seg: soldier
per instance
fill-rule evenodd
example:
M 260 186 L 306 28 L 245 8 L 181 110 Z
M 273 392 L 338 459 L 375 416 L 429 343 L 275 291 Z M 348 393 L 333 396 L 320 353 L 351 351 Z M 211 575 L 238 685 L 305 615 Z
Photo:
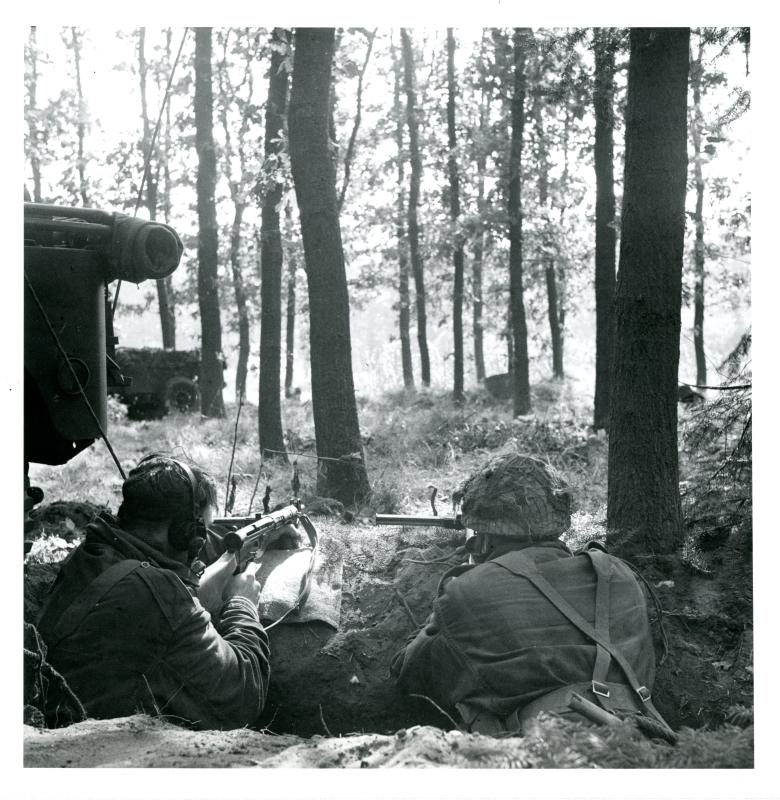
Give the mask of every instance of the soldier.
M 216 489 L 212 478 L 197 467 L 166 456 L 154 455 L 143 458 L 122 485 L 123 500 L 116 519 L 105 512 L 88 526 L 85 539 L 65 561 L 36 623 L 48 650 L 48 661 L 68 682 L 91 718 L 121 717 L 141 711 L 166 716 L 204 728 L 232 729 L 254 723 L 264 706 L 269 675 L 268 637 L 258 618 L 260 587 L 251 568 L 235 576 L 235 555 L 226 552 L 198 577 L 189 567 L 203 543 L 216 506 Z M 48 724 L 57 725 L 57 709 L 48 708 Z
M 570 526 L 571 492 L 563 478 L 550 466 L 531 456 L 510 454 L 493 459 L 467 481 L 454 498 L 462 503 L 462 519 L 470 532 L 467 541 L 471 564 L 456 567 L 444 575 L 427 624 L 394 659 L 391 668 L 401 689 L 427 696 L 447 708 L 457 710 L 468 730 L 491 734 L 525 731 L 541 710 L 584 719 L 569 706 L 574 692 L 597 707 L 601 714 L 640 715 L 668 731 L 650 699 L 656 667 L 644 593 L 627 564 L 594 546 L 575 556 L 559 538 Z

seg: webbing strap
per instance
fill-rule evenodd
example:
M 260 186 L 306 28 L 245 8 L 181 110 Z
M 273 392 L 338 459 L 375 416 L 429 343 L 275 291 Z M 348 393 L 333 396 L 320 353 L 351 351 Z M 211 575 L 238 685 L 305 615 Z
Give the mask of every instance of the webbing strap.
M 609 654 L 619 664 L 632 688 L 640 698 L 643 704 L 650 700 L 650 691 L 644 686 L 640 684 L 633 669 L 623 654 L 611 642 L 607 640 L 578 612 L 573 608 L 539 572 L 532 560 L 523 558 L 525 569 L 516 569 L 507 565 L 498 559 L 491 562 L 518 576 L 526 579 L 573 624 L 590 639 L 605 649 Z
M 610 587 L 612 564 L 602 551 L 591 549 L 586 552 L 591 561 L 597 580 L 596 586 L 594 627 L 596 631 L 606 642 L 610 642 Z M 606 684 L 611 658 L 610 652 L 600 644 L 596 642 L 596 654 L 592 676 L 592 692 L 606 708 L 612 705 L 607 700 L 609 696 L 609 689 Z
M 46 619 L 46 614 L 42 615 L 39 626 L 47 631 L 45 635 L 42 631 L 46 645 L 50 648 L 55 646 L 73 632 L 86 616 L 117 583 L 140 566 L 149 564 L 135 559 L 127 559 L 116 563 L 98 575 L 73 601 L 57 618 L 52 620 Z

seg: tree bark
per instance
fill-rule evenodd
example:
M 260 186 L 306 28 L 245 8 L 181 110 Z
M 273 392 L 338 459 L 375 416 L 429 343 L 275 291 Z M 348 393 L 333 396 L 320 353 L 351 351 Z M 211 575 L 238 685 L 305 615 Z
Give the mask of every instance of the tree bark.
M 487 209 L 485 199 L 485 181 L 487 161 L 486 147 L 485 143 L 488 135 L 489 113 L 491 95 L 489 82 L 485 80 L 484 67 L 481 55 L 480 66 L 482 72 L 479 117 L 479 134 L 475 158 L 477 174 L 477 218 L 473 250 L 472 273 L 472 327 L 476 378 L 479 383 L 485 379 L 485 369 L 483 335 L 483 268 L 485 233 L 485 218 Z
M 274 180 L 263 197 L 261 231 L 261 296 L 260 387 L 258 407 L 258 427 L 260 451 L 281 451 L 270 454 L 287 462 L 281 418 L 281 326 L 282 316 L 281 295 L 283 256 L 279 209 L 284 188 L 282 181 Z M 285 54 L 279 50 L 285 40 L 281 29 L 275 28 L 272 33 L 272 46 L 268 96 L 265 119 L 265 163 L 270 164 L 278 159 L 284 148 L 284 120 L 287 104 L 288 76 L 283 64 Z
M 250 351 L 250 329 L 248 307 L 248 300 L 242 273 L 241 254 L 243 246 L 243 238 L 242 234 L 243 216 L 247 205 L 243 201 L 237 200 L 234 204 L 234 215 L 231 227 L 230 258 L 231 272 L 237 313 L 239 341 L 235 383 L 235 392 L 236 402 L 241 402 L 245 398 L 246 384 Z
M 286 307 L 286 340 L 285 381 L 285 397 L 291 397 L 293 392 L 293 384 L 295 353 L 296 290 L 297 259 L 294 246 L 290 245 L 287 251 L 287 284 Z M 292 212 L 292 206 L 289 201 L 285 206 L 285 211 L 288 231 L 292 231 L 293 227 Z
M 369 495 L 370 489 L 364 459 L 355 399 L 352 367 L 349 310 L 345 265 L 338 214 L 334 167 L 328 149 L 328 103 L 334 47 L 334 30 L 330 28 L 298 28 L 295 32 L 295 54 L 289 112 L 289 137 L 291 166 L 300 216 L 309 294 L 312 401 L 317 451 L 319 457 L 317 494 L 336 498 L 346 505 L 358 505 Z
M 414 60 L 411 40 L 407 29 L 401 28 L 404 70 L 404 85 L 407 101 L 407 123 L 409 135 L 410 166 L 411 170 L 407 217 L 407 221 L 410 255 L 415 284 L 418 346 L 420 353 L 421 379 L 423 386 L 430 387 L 430 364 L 427 339 L 427 326 L 426 299 L 423 256 L 420 249 L 421 227 L 418 218 L 418 210 L 422 172 L 422 164 L 416 115 L 416 94 L 414 84 Z
M 218 288 L 218 231 L 215 201 L 216 177 L 216 156 L 213 137 L 212 28 L 196 27 L 195 32 L 195 97 L 194 102 L 196 137 L 195 143 L 198 157 L 197 189 L 198 235 L 198 292 L 201 321 L 201 369 L 200 373 L 201 413 L 208 417 L 224 417 L 223 389 L 224 385 L 221 324 Z
M 542 262 L 545 266 L 545 278 L 548 306 L 548 320 L 551 334 L 552 368 L 553 378 L 563 378 L 563 341 L 561 320 L 559 310 L 559 302 L 555 261 L 552 255 L 555 248 L 555 243 L 552 229 L 551 208 L 549 201 L 549 163 L 541 105 L 541 98 L 537 90 L 532 103 L 532 111 L 538 145 L 538 191 L 540 212 L 543 218 L 542 247 Z M 541 83 L 541 62 L 537 68 L 537 88 Z
M 521 201 L 523 133 L 524 129 L 526 77 L 526 54 L 532 33 L 530 29 L 515 28 L 513 36 L 514 81 L 511 112 L 512 124 L 510 151 L 508 208 L 510 249 L 509 261 L 510 283 L 510 312 L 513 346 L 512 350 L 513 360 L 511 371 L 513 375 L 513 412 L 515 416 L 527 414 L 531 409 L 527 332 L 523 293 L 522 214 Z
M 456 103 L 455 71 L 454 66 L 455 42 L 452 28 L 447 28 L 447 74 L 448 90 L 447 119 L 449 152 L 448 159 L 450 215 L 453 227 L 453 259 L 454 277 L 453 310 L 454 363 L 453 386 L 453 398 L 456 403 L 464 402 L 463 300 L 464 288 L 464 246 L 463 237 L 459 229 L 460 200 L 459 174 L 456 154 L 457 142 L 455 119 Z
M 33 179 L 33 190 L 32 197 L 33 201 L 38 203 L 42 202 L 41 174 L 41 164 L 39 150 L 40 143 L 37 122 L 37 96 L 38 74 L 38 50 L 36 30 L 36 26 L 31 26 L 28 45 L 29 51 L 30 70 L 27 82 L 27 98 L 28 112 L 27 116 L 29 143 L 28 150 Z
M 408 254 L 408 245 L 405 226 L 406 206 L 404 171 L 404 162 L 405 158 L 403 133 L 404 123 L 401 101 L 402 66 L 400 58 L 393 45 L 394 79 L 394 107 L 396 119 L 395 137 L 398 152 L 397 165 L 397 195 L 396 228 L 399 268 L 399 337 L 401 345 L 402 374 L 405 389 L 414 388 L 414 380 L 410 328 L 410 270 Z
M 86 131 L 86 105 L 84 100 L 81 76 L 81 41 L 79 33 L 75 27 L 71 27 L 72 46 L 73 50 L 78 105 L 77 112 L 78 117 L 77 122 L 77 170 L 79 178 L 79 192 L 82 207 L 89 207 L 90 202 L 86 176 L 86 163 L 84 146 Z
M 332 69 L 331 74 L 331 82 L 329 88 L 328 125 L 328 138 L 329 154 L 333 164 L 334 170 L 334 174 L 338 175 L 339 159 L 339 149 L 335 118 L 336 110 L 338 99 L 336 88 L 336 78 L 335 73 Z M 335 28 L 334 47 L 334 55 L 339 50 L 343 33 L 343 28 Z
M 559 315 L 559 303 L 555 262 L 548 259 L 545 268 L 545 277 L 548 305 L 548 317 L 551 333 L 552 363 L 553 378 L 564 379 L 563 354 L 563 340 L 561 319 Z
M 145 28 L 138 28 L 138 61 L 143 132 L 142 149 L 142 157 L 144 161 L 145 186 L 146 190 L 145 203 L 151 221 L 157 219 L 158 195 L 158 185 L 157 176 L 151 165 L 152 130 L 148 112 L 147 93 L 147 79 L 148 67 L 145 55 Z M 168 279 L 159 279 L 155 281 L 156 287 L 163 349 L 175 349 L 175 324 L 173 310 L 168 297 Z
M 694 262 L 694 326 L 693 333 L 696 364 L 697 384 L 707 385 L 707 371 L 703 332 L 705 300 L 704 288 L 705 284 L 705 256 L 703 206 L 705 185 L 703 176 L 701 144 L 703 128 L 703 120 L 701 106 L 701 89 L 703 69 L 702 61 L 703 53 L 703 38 L 700 33 L 697 57 L 691 64 L 691 85 L 693 97 L 691 128 L 694 156 L 694 175 L 696 198 L 694 219 L 695 225 Z
M 613 341 L 613 311 L 616 265 L 616 211 L 613 170 L 614 166 L 614 108 L 615 42 L 611 30 L 597 28 L 594 32 L 594 52 L 595 60 L 594 93 L 595 131 L 594 160 L 596 181 L 595 255 L 596 350 L 594 409 L 593 430 L 607 430 L 609 423 L 610 393 L 610 369 Z
M 684 240 L 687 158 L 687 135 L 686 126 L 689 46 L 689 28 L 635 28 L 631 30 L 626 123 L 626 151 L 619 269 L 615 299 L 615 330 L 609 439 L 608 486 L 608 543 L 628 552 L 671 553 L 682 544 L 682 527 L 678 471 L 677 428 L 677 403 L 682 267 Z

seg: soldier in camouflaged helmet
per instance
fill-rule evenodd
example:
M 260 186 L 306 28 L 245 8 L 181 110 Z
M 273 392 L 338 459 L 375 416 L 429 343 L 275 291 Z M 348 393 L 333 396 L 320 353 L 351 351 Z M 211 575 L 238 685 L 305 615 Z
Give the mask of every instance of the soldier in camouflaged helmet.
M 508 540 L 521 540 L 527 543 L 556 540 L 569 528 L 571 519 L 571 491 L 563 476 L 550 465 L 532 456 L 510 453 L 492 459 L 470 478 L 453 496 L 456 503 L 460 503 L 463 522 L 469 530 L 467 547 L 475 561 L 483 561 L 489 553 L 497 547 L 517 547 L 517 542 Z
M 644 594 L 631 568 L 599 547 L 589 547 L 575 555 L 559 537 L 570 527 L 572 498 L 568 483 L 555 469 L 536 457 L 506 453 L 487 462 L 453 496 L 468 530 L 469 564 L 456 566 L 442 577 L 430 618 L 414 638 L 394 657 L 391 668 L 401 690 L 431 699 L 450 713 L 459 715 L 467 730 L 494 735 L 532 731 L 535 717 L 542 711 L 583 720 L 584 709 L 602 721 L 604 715 L 637 716 L 664 734 L 668 729 L 649 699 L 654 679 L 655 659 Z

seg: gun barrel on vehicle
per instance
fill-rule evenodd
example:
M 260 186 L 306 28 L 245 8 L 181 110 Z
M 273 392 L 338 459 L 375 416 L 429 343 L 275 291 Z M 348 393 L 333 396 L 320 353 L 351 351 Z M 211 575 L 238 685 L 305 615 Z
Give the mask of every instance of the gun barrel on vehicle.
M 453 530 L 465 530 L 465 526 L 462 522 L 460 515 L 454 517 L 450 517 L 433 515 L 406 515 L 384 514 L 376 514 L 374 519 L 375 525 L 386 526 L 390 525 L 416 527 L 438 527 Z
M 223 541 L 227 552 L 240 553 L 245 547 L 251 547 L 265 535 L 282 527 L 289 524 L 295 524 L 298 520 L 301 513 L 295 505 L 290 505 L 265 515 L 245 526 L 225 534 Z

